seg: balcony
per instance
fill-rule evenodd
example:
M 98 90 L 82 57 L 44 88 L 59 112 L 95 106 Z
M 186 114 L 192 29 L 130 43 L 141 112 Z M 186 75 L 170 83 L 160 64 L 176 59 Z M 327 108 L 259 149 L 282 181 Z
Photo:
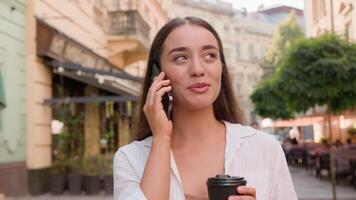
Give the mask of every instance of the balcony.
M 108 11 L 105 17 L 101 19 L 101 23 L 99 23 L 108 36 L 107 44 L 111 51 L 108 59 L 118 66 L 122 66 L 123 67 L 139 60 L 145 60 L 148 55 L 148 51 L 150 43 L 150 26 L 142 17 L 140 13 L 136 10 L 129 10 L 127 11 L 118 10 L 114 11 Z
M 105 25 L 105 30 L 109 35 L 116 36 L 136 36 L 141 42 L 147 45 L 143 45 L 147 47 L 148 47 L 149 43 L 149 35 L 150 27 L 141 16 L 138 12 L 138 11 L 133 10 L 131 11 L 117 11 L 109 12 L 108 15 L 108 19 Z

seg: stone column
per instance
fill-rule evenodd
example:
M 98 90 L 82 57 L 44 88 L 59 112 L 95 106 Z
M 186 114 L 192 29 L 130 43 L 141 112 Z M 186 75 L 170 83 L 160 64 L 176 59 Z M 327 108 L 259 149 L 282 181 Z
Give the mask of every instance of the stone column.
M 100 120 L 99 105 L 97 104 L 85 104 L 85 109 L 84 130 L 84 154 L 86 157 L 100 154 Z M 85 96 L 90 96 L 99 94 L 98 93 L 98 89 L 91 86 L 86 86 L 85 91 Z
M 119 109 L 118 122 L 119 145 L 118 143 L 119 147 L 120 147 L 124 145 L 129 143 L 131 138 L 130 139 L 129 121 L 127 117 L 126 118 L 122 110 L 124 109 Z M 119 107 L 121 107 L 120 105 Z

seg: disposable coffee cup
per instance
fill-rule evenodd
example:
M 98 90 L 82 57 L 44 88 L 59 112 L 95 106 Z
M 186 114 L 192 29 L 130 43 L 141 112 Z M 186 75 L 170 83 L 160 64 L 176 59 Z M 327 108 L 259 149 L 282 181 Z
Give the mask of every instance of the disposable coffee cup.
M 227 200 L 229 196 L 234 195 L 239 195 L 237 191 L 237 187 L 240 186 L 244 186 L 248 183 L 247 182 L 243 177 L 224 175 L 217 175 L 214 177 L 208 178 L 207 182 L 207 186 L 208 190 L 209 200 Z

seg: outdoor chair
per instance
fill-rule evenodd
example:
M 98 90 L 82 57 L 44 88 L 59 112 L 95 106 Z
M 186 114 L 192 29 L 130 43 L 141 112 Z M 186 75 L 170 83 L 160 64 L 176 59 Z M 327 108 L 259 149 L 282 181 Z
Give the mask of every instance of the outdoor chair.
M 301 146 L 298 145 L 291 148 L 289 152 L 289 159 L 290 163 L 296 165 L 300 165 L 304 166 L 306 161 L 306 151 L 305 147 Z
M 321 180 L 322 176 L 322 171 L 325 170 L 328 172 L 328 176 L 330 177 L 330 154 L 325 152 L 321 152 L 316 158 L 316 174 Z

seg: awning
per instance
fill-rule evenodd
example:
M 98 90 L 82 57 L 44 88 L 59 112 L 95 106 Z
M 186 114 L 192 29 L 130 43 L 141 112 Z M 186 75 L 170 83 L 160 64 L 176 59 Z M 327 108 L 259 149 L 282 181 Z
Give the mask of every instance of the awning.
M 56 60 L 48 60 L 50 61 L 46 61 L 46 64 L 56 68 L 61 67 L 62 67 L 69 70 L 85 72 L 93 75 L 98 74 L 103 75 L 110 76 L 123 79 L 128 80 L 139 82 L 143 79 L 142 78 L 130 75 L 131 74 L 123 73 L 119 73 L 104 71 L 91 68 L 82 66 L 78 64 L 67 62 L 63 62 Z
M 82 44 L 53 27 L 49 24 L 41 19 L 37 19 L 37 44 L 37 55 L 44 59 L 45 64 L 53 68 L 53 72 L 98 88 L 120 95 L 129 95 L 138 96 L 140 93 L 141 78 L 133 76 L 124 71 L 113 64 L 106 58 L 89 48 L 84 44 Z
M 120 95 L 139 96 L 139 84 L 140 79 L 136 77 L 127 74 L 110 72 L 93 69 L 76 64 L 67 62 L 63 62 L 56 60 L 49 60 L 44 63 L 53 68 L 53 72 L 67 77 L 96 87 L 116 94 Z
M 120 102 L 137 101 L 138 99 L 138 97 L 134 96 L 92 96 L 88 97 L 75 97 L 57 98 L 53 98 L 45 100 L 44 103 L 46 105 L 60 104 L 67 103 L 67 104 L 72 103 L 77 104 L 84 103 L 82 104 L 91 103 L 95 103 L 114 102 Z
M 284 120 L 276 121 L 271 123 L 271 127 L 285 127 L 302 126 L 308 126 L 312 125 L 316 123 L 319 123 L 324 122 L 324 117 L 320 116 L 313 116 L 311 117 L 301 117 L 294 119 L 288 120 Z

